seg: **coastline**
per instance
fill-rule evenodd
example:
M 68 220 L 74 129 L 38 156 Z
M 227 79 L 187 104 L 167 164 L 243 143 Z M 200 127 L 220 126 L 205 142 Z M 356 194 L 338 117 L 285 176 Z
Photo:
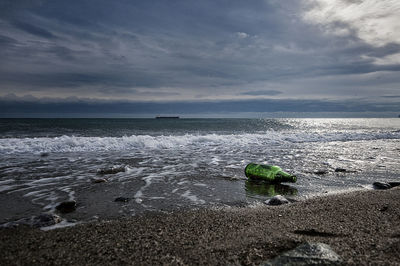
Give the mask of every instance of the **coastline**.
M 235 207 L 220 209 L 203 209 L 175 212 L 166 214 L 154 213 L 128 218 L 85 224 L 48 231 L 23 227 L 0 229 L 0 249 L 2 253 L 0 265 L 14 265 L 39 264 L 44 265 L 129 264 L 166 264 L 257 265 L 299 245 L 307 241 L 326 243 L 341 257 L 345 264 L 387 264 L 397 265 L 400 260 L 400 187 L 388 190 L 378 190 L 356 191 L 312 198 L 307 200 L 279 206 Z

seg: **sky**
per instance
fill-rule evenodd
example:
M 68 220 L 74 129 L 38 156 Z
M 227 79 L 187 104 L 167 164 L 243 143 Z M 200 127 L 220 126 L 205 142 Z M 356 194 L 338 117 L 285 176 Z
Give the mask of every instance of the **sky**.
M 400 112 L 400 1 L 396 0 L 217 0 L 155 0 L 149 1 L 127 0 L 1 0 L 0 5 L 0 117 L 18 114 L 94 115 L 99 114 L 134 116 L 158 114 L 181 114 L 190 116 L 258 114 L 268 112 L 324 112 L 375 113 L 379 116 L 390 116 Z

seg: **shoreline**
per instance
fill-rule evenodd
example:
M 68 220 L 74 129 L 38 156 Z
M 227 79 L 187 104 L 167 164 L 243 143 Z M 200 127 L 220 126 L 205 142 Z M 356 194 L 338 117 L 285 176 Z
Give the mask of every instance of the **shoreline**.
M 268 260 L 307 241 L 326 243 L 343 259 L 344 263 L 357 265 L 374 263 L 398 265 L 400 258 L 400 187 L 387 190 L 360 190 L 311 198 L 306 200 L 278 206 L 234 207 L 218 209 L 207 208 L 166 213 L 150 213 L 133 217 L 100 222 L 89 223 L 47 231 L 23 227 L 0 229 L 0 249 L 2 253 L 0 264 L 4 265 L 25 264 L 41 264 L 45 265 L 64 264 L 115 264 L 225 264 L 256 265 Z

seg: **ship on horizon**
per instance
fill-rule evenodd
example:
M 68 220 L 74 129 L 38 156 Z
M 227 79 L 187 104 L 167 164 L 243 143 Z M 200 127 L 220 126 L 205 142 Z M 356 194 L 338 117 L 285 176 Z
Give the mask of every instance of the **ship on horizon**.
M 178 119 L 181 117 L 177 116 L 157 116 L 154 118 L 159 119 Z

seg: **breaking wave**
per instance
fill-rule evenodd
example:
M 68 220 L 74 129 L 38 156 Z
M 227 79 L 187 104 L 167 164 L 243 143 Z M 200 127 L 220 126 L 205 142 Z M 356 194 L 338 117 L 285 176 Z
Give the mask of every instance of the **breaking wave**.
M 196 135 L 194 134 L 161 136 L 141 135 L 136 135 L 120 137 L 88 137 L 66 136 L 47 138 L 12 138 L 0 139 L 0 153 L 4 154 L 25 153 L 64 152 L 121 151 L 133 150 L 172 149 L 199 148 L 225 146 L 228 147 L 237 147 L 261 145 L 281 145 L 293 143 L 320 142 L 343 141 L 355 141 L 381 139 L 400 139 L 400 132 L 396 131 L 388 132 L 322 132 L 318 133 L 300 132 L 279 132 L 272 131 L 261 134 L 253 134 L 249 133 L 239 134 L 216 134 Z

